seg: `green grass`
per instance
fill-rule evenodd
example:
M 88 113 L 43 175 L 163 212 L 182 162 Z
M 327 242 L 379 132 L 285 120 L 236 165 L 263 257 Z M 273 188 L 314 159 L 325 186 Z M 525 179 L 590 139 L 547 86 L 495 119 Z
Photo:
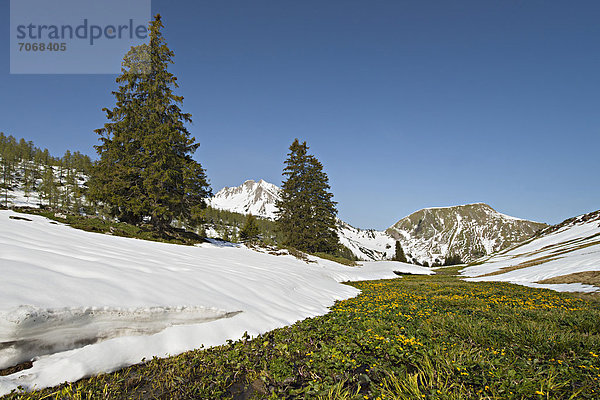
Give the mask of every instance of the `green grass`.
M 288 246 L 282 245 L 284 246 L 278 246 L 278 248 L 285 250 L 291 255 L 304 262 L 309 263 L 316 261 L 310 261 L 308 255 L 314 256 L 348 266 L 356 266 L 361 265 L 356 261 L 351 259 L 340 254 L 331 254 L 322 252 L 310 253 L 306 253 L 295 248 Z
M 34 399 L 59 398 L 160 398 L 164 399 L 279 398 L 372 399 L 599 399 L 600 392 L 600 302 L 571 295 L 501 283 L 476 283 L 460 281 L 452 273 L 452 269 L 443 269 L 446 274 L 404 277 L 400 279 L 351 283 L 363 292 L 355 298 L 336 303 L 329 314 L 299 322 L 292 326 L 272 331 L 251 340 L 247 337 L 223 346 L 190 352 L 168 359 L 156 359 L 110 374 L 103 375 L 21 396 Z M 22 398 L 18 393 L 8 398 Z
M 319 252 L 317 253 L 312 254 L 317 257 L 335 262 L 348 266 L 357 266 L 360 264 L 355 261 L 345 257 L 337 255 L 334 255 L 326 253 Z

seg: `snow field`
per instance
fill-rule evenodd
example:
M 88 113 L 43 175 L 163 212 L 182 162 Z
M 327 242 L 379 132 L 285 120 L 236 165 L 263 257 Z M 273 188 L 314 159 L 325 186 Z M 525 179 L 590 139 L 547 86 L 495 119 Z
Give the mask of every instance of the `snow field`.
M 526 244 L 503 251 L 489 258 L 485 263 L 465 268 L 461 273 L 469 281 L 496 281 L 509 282 L 537 288 L 545 288 L 560 291 L 594 292 L 600 289 L 593 285 L 578 283 L 542 284 L 536 283 L 546 279 L 580 272 L 593 271 L 600 271 L 600 226 L 600 220 L 596 219 L 585 222 L 575 222 L 549 234 L 537 238 Z M 495 275 L 487 276 L 482 275 L 499 272 L 504 267 L 517 266 L 524 263 L 537 264 Z

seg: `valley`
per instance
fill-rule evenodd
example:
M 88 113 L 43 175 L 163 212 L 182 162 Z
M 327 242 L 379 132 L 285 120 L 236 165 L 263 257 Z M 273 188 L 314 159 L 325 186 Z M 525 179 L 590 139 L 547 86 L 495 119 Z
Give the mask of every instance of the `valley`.
M 11 0 L 0 3 L 5 24 L 0 122 L 0 400 L 276 400 L 600 400 L 600 211 L 598 109 L 598 51 L 600 2 L 404 1 L 303 1 Z M 43 27 L 59 27 L 72 31 L 57 44 Z M 119 35 L 122 26 L 136 27 L 136 35 Z M 26 26 L 41 27 L 38 35 L 23 35 Z

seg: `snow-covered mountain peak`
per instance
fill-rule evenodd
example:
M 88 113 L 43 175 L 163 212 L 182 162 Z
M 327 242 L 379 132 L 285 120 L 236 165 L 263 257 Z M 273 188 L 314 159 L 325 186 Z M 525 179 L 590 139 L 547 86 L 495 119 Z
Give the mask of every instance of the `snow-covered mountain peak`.
M 276 208 L 275 203 L 279 198 L 280 188 L 273 184 L 260 179 L 258 182 L 253 180 L 247 180 L 239 186 L 235 187 L 226 187 L 217 192 L 215 196 L 209 200 L 209 205 L 214 208 L 221 209 L 244 214 L 251 214 L 265 218 L 274 219 Z
M 466 262 L 505 248 L 528 238 L 546 225 L 509 216 L 498 212 L 485 203 L 474 203 L 456 206 L 424 208 L 402 219 L 384 232 L 356 228 L 338 219 L 337 229 L 341 244 L 347 247 L 360 259 L 373 260 L 390 259 L 394 253 L 396 240 L 400 241 L 405 253 L 414 261 L 431 264 L 443 262 L 449 255 L 458 255 Z M 281 188 L 262 179 L 258 181 L 248 180 L 239 186 L 222 188 L 208 203 L 215 208 L 272 219 L 276 218 L 276 203 L 280 196 Z

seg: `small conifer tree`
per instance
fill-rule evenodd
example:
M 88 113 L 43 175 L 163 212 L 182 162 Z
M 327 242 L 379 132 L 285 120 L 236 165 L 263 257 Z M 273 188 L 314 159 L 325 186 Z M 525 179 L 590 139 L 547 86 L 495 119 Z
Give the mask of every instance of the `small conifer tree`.
M 395 246 L 395 254 L 393 260 L 393 261 L 397 261 L 407 263 L 407 259 L 399 241 L 396 241 Z
M 246 220 L 245 224 L 240 232 L 240 239 L 247 241 L 252 241 L 257 239 L 260 233 L 259 228 L 257 224 L 256 219 L 252 214 L 249 214 Z
M 52 166 L 46 166 L 43 173 L 42 177 L 42 181 L 40 187 L 40 195 L 46 200 L 47 204 L 50 208 L 56 207 L 58 202 L 59 191 L 55 177 L 54 170 Z
M 35 182 L 33 178 L 33 172 L 29 162 L 26 162 L 24 166 L 23 177 L 23 187 L 25 198 L 27 199 L 27 203 L 29 203 L 29 198 L 30 198 L 35 186 Z

